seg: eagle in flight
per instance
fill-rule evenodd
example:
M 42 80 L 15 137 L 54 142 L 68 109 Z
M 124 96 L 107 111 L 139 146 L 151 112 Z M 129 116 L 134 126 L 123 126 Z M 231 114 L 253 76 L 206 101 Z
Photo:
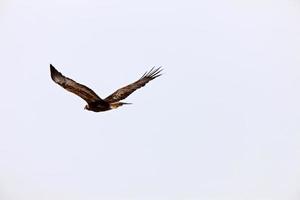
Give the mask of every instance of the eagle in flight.
M 127 104 L 131 103 L 119 102 L 127 97 L 136 90 L 146 85 L 150 81 L 160 76 L 161 74 L 162 68 L 153 68 L 148 72 L 144 73 L 142 77 L 133 83 L 130 84 L 117 90 L 113 93 L 104 99 L 100 98 L 95 92 L 86 86 L 76 82 L 73 80 L 65 76 L 57 70 L 50 64 L 51 77 L 53 81 L 65 89 L 77 95 L 83 99 L 88 103 L 84 108 L 89 111 L 100 112 L 106 111 L 117 108 L 121 106 Z

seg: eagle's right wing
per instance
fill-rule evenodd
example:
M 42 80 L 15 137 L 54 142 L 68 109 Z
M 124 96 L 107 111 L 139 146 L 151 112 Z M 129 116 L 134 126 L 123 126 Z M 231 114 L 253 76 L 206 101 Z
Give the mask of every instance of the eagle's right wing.
M 69 78 L 64 76 L 63 74 L 58 71 L 50 64 L 50 68 L 51 76 L 52 80 L 59 85 L 70 92 L 71 92 L 77 95 L 83 99 L 89 104 L 90 103 L 96 102 L 103 101 L 94 91 L 87 87 L 81 84 L 80 84 Z
M 160 67 L 156 69 L 152 68 L 149 72 L 147 72 L 138 80 L 126 86 L 119 89 L 112 94 L 103 100 L 110 103 L 117 102 L 127 97 L 136 90 L 144 86 L 150 81 L 160 76 L 161 74 L 159 73 L 163 70 Z

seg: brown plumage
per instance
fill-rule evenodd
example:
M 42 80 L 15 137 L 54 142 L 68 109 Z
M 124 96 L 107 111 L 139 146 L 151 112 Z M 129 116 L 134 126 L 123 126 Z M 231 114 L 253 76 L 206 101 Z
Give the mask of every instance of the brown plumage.
M 76 82 L 70 78 L 66 77 L 58 71 L 50 64 L 51 77 L 53 81 L 65 89 L 77 95 L 83 99 L 87 102 L 85 109 L 96 112 L 100 112 L 109 110 L 114 109 L 126 104 L 130 104 L 131 103 L 120 102 L 120 100 L 123 100 L 136 90 L 146 85 L 150 81 L 160 76 L 161 68 L 153 68 L 148 72 L 144 73 L 142 77 L 133 83 L 119 89 L 104 99 L 100 98 L 95 92 L 86 86 Z

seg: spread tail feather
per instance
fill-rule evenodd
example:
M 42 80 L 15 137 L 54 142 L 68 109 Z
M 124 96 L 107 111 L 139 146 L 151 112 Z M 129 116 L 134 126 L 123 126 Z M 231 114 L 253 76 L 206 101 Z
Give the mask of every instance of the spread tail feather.
M 111 109 L 115 109 L 121 106 L 126 105 L 132 104 L 133 103 L 119 102 L 115 102 L 110 104 Z

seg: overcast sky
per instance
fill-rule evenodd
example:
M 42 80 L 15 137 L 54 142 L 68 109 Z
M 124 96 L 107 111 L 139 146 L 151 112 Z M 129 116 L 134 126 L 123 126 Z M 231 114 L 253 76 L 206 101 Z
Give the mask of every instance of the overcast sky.
M 0 0 L 0 67 L 1 71 L 0 88 L 1 93 L 0 116 L 0 200 L 7 200 L 116 200 L 165 199 L 192 200 L 196 199 L 223 200 L 299 200 L 300 193 L 300 2 L 296 0 L 227 0 L 201 1 L 153 0 L 149 1 L 127 0 Z M 85 102 L 76 96 L 63 90 L 50 79 L 49 68 L 50 63 L 66 75 L 92 88 L 103 98 L 118 88 L 134 81 L 153 66 L 163 66 L 164 74 L 130 96 L 125 100 L 134 104 L 107 112 L 95 113 L 84 110 Z

